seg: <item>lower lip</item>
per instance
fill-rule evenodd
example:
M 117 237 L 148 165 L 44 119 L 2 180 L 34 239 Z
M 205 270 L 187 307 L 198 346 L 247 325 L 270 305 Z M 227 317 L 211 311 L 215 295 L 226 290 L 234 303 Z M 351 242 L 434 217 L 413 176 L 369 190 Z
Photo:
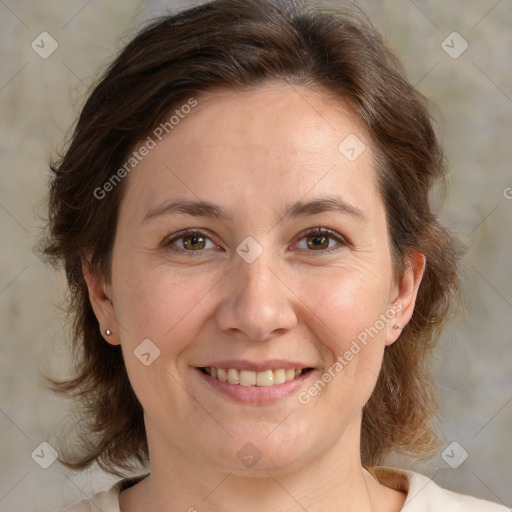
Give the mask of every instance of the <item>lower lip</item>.
M 203 380 L 207 384 L 217 391 L 226 395 L 240 402 L 247 403 L 270 403 L 278 401 L 287 397 L 295 393 L 298 389 L 314 372 L 314 370 L 310 370 L 296 377 L 292 380 L 283 383 L 270 386 L 243 386 L 239 384 L 232 384 L 216 379 L 196 368 L 195 370 Z

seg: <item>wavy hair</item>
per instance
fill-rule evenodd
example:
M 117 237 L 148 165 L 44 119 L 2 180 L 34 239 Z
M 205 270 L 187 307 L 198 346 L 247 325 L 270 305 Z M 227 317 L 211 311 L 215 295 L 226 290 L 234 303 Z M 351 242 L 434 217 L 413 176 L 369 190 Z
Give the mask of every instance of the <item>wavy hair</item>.
M 87 253 L 92 255 L 90 266 L 108 282 L 119 207 L 125 188 L 125 179 L 110 191 L 108 200 L 96 200 L 94 193 L 121 167 L 138 143 L 151 133 L 176 107 L 192 96 L 219 87 L 240 91 L 279 82 L 319 89 L 334 100 L 349 105 L 371 137 L 376 155 L 374 164 L 380 193 L 384 200 L 396 279 L 402 276 L 412 249 L 424 253 L 427 264 L 412 318 L 397 342 L 386 348 L 378 382 L 363 411 L 361 439 L 362 463 L 368 466 L 380 465 L 388 453 L 397 452 L 420 458 L 431 455 L 440 442 L 435 419 L 439 397 L 431 373 L 431 357 L 443 323 L 460 294 L 458 255 L 454 239 L 439 221 L 428 200 L 435 183 L 443 185 L 446 175 L 445 158 L 435 131 L 428 101 L 408 81 L 401 65 L 364 14 L 351 3 L 342 8 L 329 8 L 311 0 L 215 0 L 154 20 L 128 43 L 91 89 L 66 150 L 51 166 L 47 232 L 40 249 L 55 266 L 64 266 L 70 291 L 67 309 L 72 320 L 72 338 L 75 373 L 71 379 L 60 380 L 46 376 L 49 388 L 74 399 L 80 415 L 73 449 L 62 447 L 60 461 L 70 469 L 81 470 L 96 462 L 105 470 L 118 476 L 148 462 L 148 449 L 142 408 L 130 385 L 120 348 L 104 342 L 90 303 L 81 265 Z

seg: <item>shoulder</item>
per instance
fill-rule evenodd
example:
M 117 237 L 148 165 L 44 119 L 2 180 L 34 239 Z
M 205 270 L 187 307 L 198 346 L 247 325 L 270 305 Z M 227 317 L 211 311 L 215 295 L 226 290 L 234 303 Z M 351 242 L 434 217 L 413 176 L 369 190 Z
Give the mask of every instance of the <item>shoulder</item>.
M 402 512 L 510 512 L 509 508 L 492 502 L 444 489 L 427 476 L 412 471 L 400 470 L 392 468 L 378 467 L 372 471 L 382 484 L 397 488 L 397 482 L 402 482 L 401 490 L 407 492 L 407 497 Z
M 126 478 L 121 480 L 116 483 L 109 489 L 95 493 L 90 499 L 83 499 L 75 502 L 65 507 L 59 509 L 54 512 L 98 512 L 99 509 L 102 512 L 120 512 L 119 503 L 119 496 L 122 491 L 134 485 L 146 477 L 147 474 L 134 477 Z

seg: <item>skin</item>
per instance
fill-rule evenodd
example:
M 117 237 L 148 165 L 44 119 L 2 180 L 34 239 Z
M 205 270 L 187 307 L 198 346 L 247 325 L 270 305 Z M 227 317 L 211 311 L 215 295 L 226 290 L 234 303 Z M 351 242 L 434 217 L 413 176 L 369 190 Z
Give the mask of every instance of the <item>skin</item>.
M 384 205 L 377 191 L 371 160 L 372 143 L 348 108 L 324 94 L 284 84 L 273 84 L 250 92 L 216 91 L 198 97 L 198 106 L 141 161 L 129 177 L 121 207 L 113 253 L 111 281 L 106 283 L 84 266 L 91 300 L 101 328 L 114 331 L 105 341 L 121 345 L 130 382 L 143 407 L 151 462 L 151 476 L 119 495 L 122 512 L 191 510 L 210 511 L 299 511 L 389 512 L 401 510 L 406 496 L 379 483 L 360 465 L 361 412 L 375 385 L 386 346 L 395 343 L 401 332 L 392 325 L 405 326 L 411 317 L 425 264 L 424 255 L 414 252 L 402 280 L 394 280 Z M 399 303 L 401 310 L 307 406 L 299 403 L 296 393 L 272 404 L 239 403 L 211 388 L 197 374 L 196 367 L 224 359 L 268 360 L 273 358 L 299 361 L 315 369 L 300 390 L 307 389 L 344 354 L 358 334 L 376 323 L 378 316 Z M 211 201 L 232 213 L 232 220 L 169 214 L 143 221 L 147 212 L 174 198 Z M 288 204 L 332 195 L 334 191 L 365 214 L 366 221 L 342 212 L 325 212 L 294 219 L 283 217 Z M 185 228 L 201 229 L 206 237 L 201 253 L 177 239 L 174 253 L 164 241 Z M 344 245 L 329 237 L 329 247 L 310 247 L 305 230 L 319 227 L 331 229 L 349 241 Z M 337 148 L 349 134 L 355 134 L 367 148 L 355 161 L 349 161 Z M 146 367 L 132 353 L 143 339 L 150 339 L 160 350 L 160 356 Z M 248 235 L 263 247 L 263 253 L 249 264 L 235 250 Z M 249 441 L 263 456 L 251 469 L 243 466 L 236 454 Z

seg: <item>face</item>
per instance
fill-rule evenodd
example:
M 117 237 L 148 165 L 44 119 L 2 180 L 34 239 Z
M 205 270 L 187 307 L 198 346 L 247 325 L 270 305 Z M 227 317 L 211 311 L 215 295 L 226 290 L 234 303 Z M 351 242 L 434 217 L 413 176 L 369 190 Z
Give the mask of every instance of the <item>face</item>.
M 340 103 L 307 89 L 275 84 L 255 91 L 211 93 L 197 98 L 199 104 L 143 158 L 129 176 L 121 207 L 113 252 L 111 280 L 104 288 L 111 304 L 89 276 L 91 295 L 100 324 L 115 331 L 108 341 L 121 346 L 131 384 L 144 409 L 150 452 L 170 452 L 213 467 L 246 470 L 248 456 L 260 457 L 258 470 L 294 467 L 343 447 L 358 450 L 361 411 L 374 388 L 386 346 L 396 341 L 401 331 L 392 326 L 406 324 L 411 315 L 421 272 L 415 263 L 400 282 L 394 281 L 384 203 L 379 196 L 371 160 L 372 145 L 352 113 Z M 207 206 L 184 207 L 185 202 L 208 202 Z

